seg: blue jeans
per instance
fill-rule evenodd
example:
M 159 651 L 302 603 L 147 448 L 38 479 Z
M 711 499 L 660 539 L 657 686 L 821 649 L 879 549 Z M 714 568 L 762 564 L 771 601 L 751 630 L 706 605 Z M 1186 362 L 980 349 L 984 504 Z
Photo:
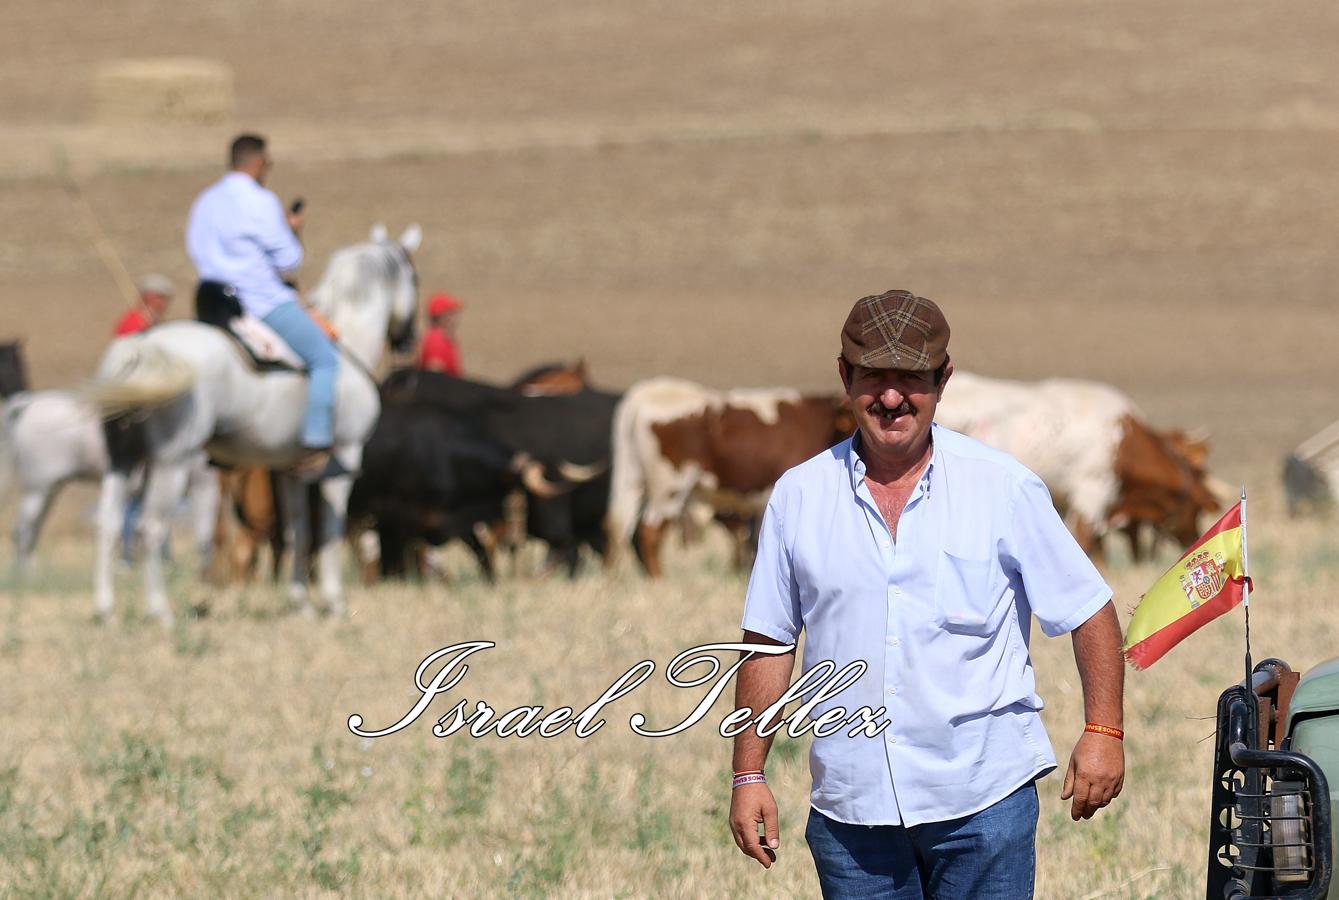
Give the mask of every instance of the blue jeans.
M 277 333 L 305 363 L 309 371 L 307 406 L 300 440 L 304 448 L 329 448 L 333 442 L 333 422 L 336 381 L 338 370 L 338 353 L 332 341 L 296 301 L 282 303 L 264 317 L 263 321 Z
M 895 900 L 1029 900 L 1033 895 L 1035 872 L 1035 839 L 1039 808 L 1035 784 L 1028 783 L 1006 798 L 977 813 L 958 819 L 915 826 L 867 826 L 839 823 L 811 809 L 806 834 L 825 900 L 880 897 Z

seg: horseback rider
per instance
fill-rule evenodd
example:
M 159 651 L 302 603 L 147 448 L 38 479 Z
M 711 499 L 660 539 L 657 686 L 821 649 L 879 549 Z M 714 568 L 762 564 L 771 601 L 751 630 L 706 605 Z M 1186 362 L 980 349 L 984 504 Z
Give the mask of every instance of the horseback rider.
M 272 162 L 262 137 L 244 133 L 231 142 L 229 172 L 199 195 L 190 212 L 186 237 L 187 249 L 201 279 L 197 294 L 197 318 L 216 324 L 231 316 L 219 313 L 219 307 L 233 306 L 264 322 L 280 336 L 305 363 L 309 371 L 307 405 L 300 438 L 305 454 L 298 467 L 318 471 L 324 468 L 333 440 L 333 421 L 338 355 L 332 340 L 304 309 L 293 286 L 284 277 L 298 268 L 304 257 L 299 235 L 304 216 L 300 210 L 285 210 L 278 197 L 263 186 Z

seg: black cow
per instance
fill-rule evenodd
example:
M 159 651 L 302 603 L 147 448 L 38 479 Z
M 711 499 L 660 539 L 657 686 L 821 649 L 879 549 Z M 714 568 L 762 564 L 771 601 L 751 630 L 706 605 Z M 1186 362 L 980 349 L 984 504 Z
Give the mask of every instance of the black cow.
M 609 497 L 612 417 L 619 395 L 590 390 L 568 395 L 526 397 L 508 389 L 431 372 L 404 370 L 392 374 L 382 386 L 383 409 L 404 405 L 437 410 L 457 423 L 481 433 L 514 454 L 523 454 L 543 464 L 549 479 L 566 479 L 571 488 L 556 497 L 528 496 L 527 532 L 549 544 L 554 554 L 575 574 L 581 545 L 588 545 L 603 557 L 608 552 L 603 524 Z
M 452 539 L 462 539 L 475 554 L 490 582 L 494 576 L 491 555 L 476 535 L 475 523 L 492 523 L 503 519 L 505 497 L 519 486 L 519 467 L 509 449 L 465 423 L 451 418 L 434 409 L 413 404 L 384 405 L 378 424 L 365 448 L 362 471 L 352 490 L 348 507 L 351 520 L 374 519 L 381 545 L 380 562 L 382 576 L 404 576 L 406 552 L 417 538 L 438 546 Z

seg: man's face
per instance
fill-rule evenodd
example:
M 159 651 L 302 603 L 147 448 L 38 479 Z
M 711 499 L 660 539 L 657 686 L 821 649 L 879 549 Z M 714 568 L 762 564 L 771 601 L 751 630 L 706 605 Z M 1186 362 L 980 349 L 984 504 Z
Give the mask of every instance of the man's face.
M 912 372 L 903 370 L 873 369 L 849 364 L 844 358 L 839 358 L 839 370 L 867 451 L 886 460 L 912 459 L 924 450 L 937 406 L 952 370 L 951 362 L 946 368 L 943 379 L 936 385 L 933 371 Z
M 162 294 L 153 292 L 142 293 L 143 304 L 147 310 L 151 313 L 155 320 L 161 319 L 171 299 Z

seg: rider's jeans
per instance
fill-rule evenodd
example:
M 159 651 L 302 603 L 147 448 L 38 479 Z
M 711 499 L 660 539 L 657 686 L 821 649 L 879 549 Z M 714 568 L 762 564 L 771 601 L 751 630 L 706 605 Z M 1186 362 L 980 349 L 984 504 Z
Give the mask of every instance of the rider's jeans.
M 338 369 L 338 354 L 331 340 L 296 301 L 288 301 L 275 308 L 262 319 L 303 359 L 310 372 L 306 411 L 300 443 L 307 448 L 329 448 L 333 442 L 333 421 L 336 380 Z

